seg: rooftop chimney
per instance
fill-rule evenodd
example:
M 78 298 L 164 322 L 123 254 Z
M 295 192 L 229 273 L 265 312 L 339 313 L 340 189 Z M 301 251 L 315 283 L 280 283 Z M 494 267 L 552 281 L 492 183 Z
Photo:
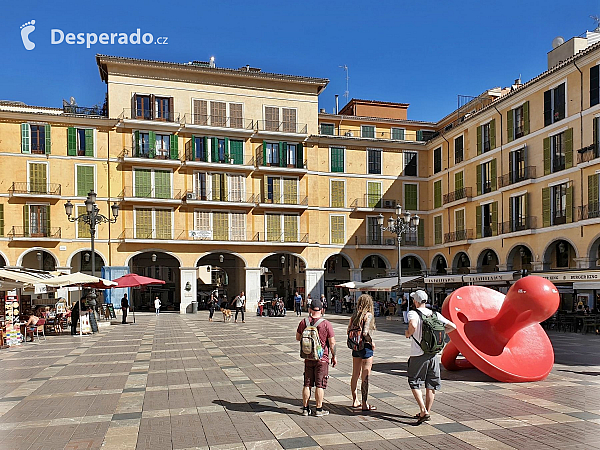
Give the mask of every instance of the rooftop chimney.
M 339 97 L 336 93 L 335 98 L 335 113 L 336 115 L 339 114 Z

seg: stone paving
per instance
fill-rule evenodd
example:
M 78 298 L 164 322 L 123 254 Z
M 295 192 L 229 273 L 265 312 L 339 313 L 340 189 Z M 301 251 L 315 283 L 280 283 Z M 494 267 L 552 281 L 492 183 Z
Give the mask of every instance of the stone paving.
M 346 317 L 329 315 L 339 339 L 339 365 L 330 371 L 325 406 L 332 414 L 322 418 L 300 416 L 303 363 L 299 358 L 295 332 L 298 320 L 294 313 L 284 318 L 247 317 L 247 323 L 208 322 L 206 311 L 193 316 L 138 314 L 136 325 L 114 325 L 91 337 L 51 336 L 45 341 L 0 352 L 0 449 L 290 449 L 294 448 L 353 449 L 473 449 L 600 449 L 600 336 L 551 332 L 557 362 L 550 376 L 543 382 L 523 384 L 500 384 L 473 370 L 457 373 L 443 372 L 443 391 L 437 396 L 431 421 L 417 426 L 411 417 L 418 410 L 406 383 L 406 363 L 410 342 L 403 337 L 404 324 L 379 319 L 370 394 L 377 411 L 369 413 L 352 412 L 350 396 L 351 355 L 345 344 Z

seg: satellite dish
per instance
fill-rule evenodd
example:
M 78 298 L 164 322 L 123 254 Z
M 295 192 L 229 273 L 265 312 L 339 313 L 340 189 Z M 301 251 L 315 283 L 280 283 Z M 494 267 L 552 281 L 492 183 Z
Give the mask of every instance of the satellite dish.
M 565 42 L 563 37 L 562 36 L 558 36 L 553 39 L 552 44 L 553 49 L 557 48 Z

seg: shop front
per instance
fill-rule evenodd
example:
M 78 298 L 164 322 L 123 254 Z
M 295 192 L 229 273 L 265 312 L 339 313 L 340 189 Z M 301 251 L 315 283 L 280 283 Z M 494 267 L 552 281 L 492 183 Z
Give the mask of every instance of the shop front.
M 540 276 L 553 282 L 557 288 L 559 292 L 561 300 L 559 310 L 563 311 L 572 312 L 580 310 L 584 310 L 587 305 L 590 310 L 597 309 L 600 304 L 600 270 L 586 270 L 584 271 L 558 271 L 534 273 L 532 275 Z

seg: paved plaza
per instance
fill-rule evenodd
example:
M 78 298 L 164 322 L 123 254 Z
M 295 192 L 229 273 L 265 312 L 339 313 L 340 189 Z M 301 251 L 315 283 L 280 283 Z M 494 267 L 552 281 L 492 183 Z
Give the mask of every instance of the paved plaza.
M 332 414 L 322 418 L 301 416 L 300 395 L 304 368 L 294 336 L 298 321 L 294 313 L 284 318 L 247 317 L 247 324 L 238 323 L 208 322 L 206 311 L 193 316 L 138 314 L 136 325 L 114 325 L 91 337 L 51 336 L 47 341 L 0 352 L 0 449 L 271 449 L 312 448 L 335 449 L 472 449 L 600 449 L 600 336 L 551 332 L 557 362 L 547 381 L 524 384 L 499 384 L 476 371 L 442 374 L 445 379 L 442 392 L 437 397 L 431 421 L 417 426 L 412 417 L 418 410 L 406 383 L 406 364 L 410 341 L 403 337 L 404 324 L 378 319 L 377 344 L 371 381 L 371 403 L 379 408 L 373 413 L 355 413 L 350 408 L 351 355 L 344 342 L 347 317 L 329 315 L 339 340 L 339 365 L 330 371 L 325 406 Z

